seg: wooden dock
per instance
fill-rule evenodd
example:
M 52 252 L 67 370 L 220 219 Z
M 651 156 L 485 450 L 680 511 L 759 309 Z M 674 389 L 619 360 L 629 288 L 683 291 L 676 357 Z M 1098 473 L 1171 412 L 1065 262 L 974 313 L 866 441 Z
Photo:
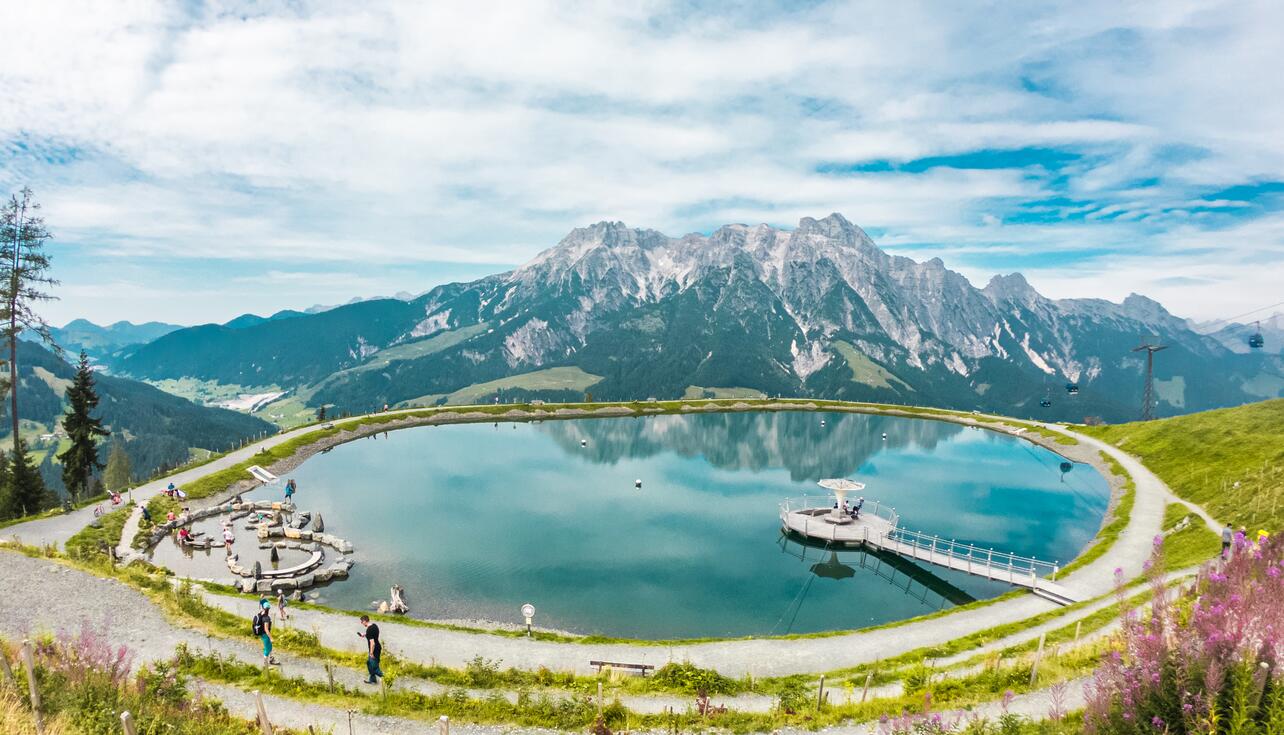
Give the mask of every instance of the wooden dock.
M 825 542 L 828 546 L 853 548 L 863 546 L 881 550 L 921 562 L 1030 589 L 1035 594 L 1061 605 L 1068 605 L 1079 601 L 1072 592 L 1054 580 L 1060 568 L 1057 564 L 992 549 L 985 549 L 953 540 L 902 528 L 895 510 L 876 502 L 864 510 L 859 519 L 838 523 L 832 522 L 837 513 L 827 503 L 832 499 L 823 497 L 792 500 L 781 503 L 780 518 L 784 530 L 811 540 Z

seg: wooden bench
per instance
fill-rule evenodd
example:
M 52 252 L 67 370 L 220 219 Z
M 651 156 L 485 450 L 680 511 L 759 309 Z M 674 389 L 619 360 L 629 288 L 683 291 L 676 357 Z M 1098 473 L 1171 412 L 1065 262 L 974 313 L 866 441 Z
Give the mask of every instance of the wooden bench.
M 639 664 L 615 662 L 591 660 L 589 665 L 597 667 L 599 675 L 605 667 L 633 670 L 645 678 L 648 670 L 654 670 L 656 666 L 645 664 Z

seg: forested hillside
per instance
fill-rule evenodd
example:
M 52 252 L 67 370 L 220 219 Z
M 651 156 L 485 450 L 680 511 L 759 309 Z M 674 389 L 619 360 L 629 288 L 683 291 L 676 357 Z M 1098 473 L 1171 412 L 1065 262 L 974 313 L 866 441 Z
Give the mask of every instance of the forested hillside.
M 176 465 L 188 461 L 192 447 L 222 452 L 247 438 L 276 430 L 273 426 L 257 418 L 229 410 L 200 406 L 138 381 L 100 374 L 96 380 L 101 401 L 96 413 L 113 433 L 113 439 L 123 441 L 136 477 L 146 477 L 160 467 Z M 61 420 L 64 409 L 63 393 L 74 373 L 72 366 L 48 350 L 30 342 L 19 342 L 20 412 L 25 434 L 35 450 L 47 448 L 48 442 L 39 442 L 39 434 L 53 431 Z M 0 404 L 0 425 L 8 426 L 9 403 Z M 102 462 L 106 460 L 109 441 L 100 448 Z M 43 474 L 49 481 L 54 477 L 46 470 Z

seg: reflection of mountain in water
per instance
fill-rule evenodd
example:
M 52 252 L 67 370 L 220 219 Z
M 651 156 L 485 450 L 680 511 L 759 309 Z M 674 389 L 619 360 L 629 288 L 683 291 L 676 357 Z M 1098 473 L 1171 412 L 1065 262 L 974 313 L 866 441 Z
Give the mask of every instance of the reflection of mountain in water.
M 547 422 L 538 427 L 564 448 L 605 464 L 613 464 L 622 459 L 645 458 L 669 451 L 685 457 L 702 456 L 713 466 L 723 469 L 751 469 L 787 468 L 793 481 L 809 481 L 851 474 L 882 449 L 911 446 L 929 450 L 941 441 L 963 431 L 963 427 L 944 422 L 860 414 L 786 412 L 772 413 L 743 413 L 697 414 Z

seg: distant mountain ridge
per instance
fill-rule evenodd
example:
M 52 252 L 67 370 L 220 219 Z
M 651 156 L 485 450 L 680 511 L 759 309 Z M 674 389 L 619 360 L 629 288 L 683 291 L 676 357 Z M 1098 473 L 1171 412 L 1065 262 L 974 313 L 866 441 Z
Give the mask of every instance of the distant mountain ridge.
M 50 329 L 54 341 L 69 353 L 77 353 L 83 349 L 92 357 L 101 359 L 124 347 L 146 343 L 166 334 L 184 328 L 179 325 L 154 321 L 137 324 L 127 321 L 119 321 L 102 327 L 86 319 L 75 319 L 63 326 Z
M 369 300 L 316 314 L 233 329 L 209 325 L 174 332 L 125 354 L 113 364 L 123 373 L 148 378 L 196 377 L 243 385 L 297 386 L 313 405 L 328 403 L 351 411 L 416 400 L 431 402 L 467 386 L 504 379 L 510 396 L 549 393 L 548 369 L 577 367 L 596 398 L 677 397 L 691 385 L 751 389 L 765 393 L 918 403 L 1077 419 L 1087 415 L 1131 419 L 1140 406 L 1142 360 L 1131 351 L 1143 334 L 1158 334 L 1170 347 L 1157 361 L 1162 413 L 1181 412 L 1269 397 L 1284 371 L 1277 361 L 1235 355 L 1143 295 L 1131 295 L 1120 304 L 1098 299 L 1047 299 L 1017 274 L 999 276 L 980 289 L 936 258 L 921 263 L 880 250 L 863 230 L 835 213 L 823 219 L 803 218 L 795 230 L 737 224 L 676 238 L 610 221 L 578 229 L 516 270 L 469 282 L 443 285 L 411 300 Z M 1064 393 L 1066 382 L 1080 386 L 1078 397 Z

